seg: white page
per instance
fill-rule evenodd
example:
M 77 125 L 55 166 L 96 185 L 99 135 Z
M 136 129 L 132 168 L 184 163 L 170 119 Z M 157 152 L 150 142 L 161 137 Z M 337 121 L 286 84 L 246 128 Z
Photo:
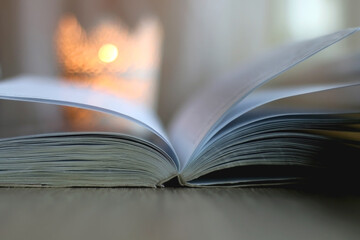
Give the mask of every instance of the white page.
M 197 95 L 180 113 L 175 120 L 170 129 L 170 138 L 179 156 L 182 167 L 184 167 L 197 147 L 201 147 L 205 138 L 213 129 L 216 123 L 220 121 L 226 112 L 235 104 L 245 97 L 257 87 L 272 79 L 297 64 L 305 60 L 314 54 L 350 35 L 360 30 L 359 28 L 353 28 L 340 31 L 332 34 L 309 40 L 292 44 L 281 48 L 248 65 L 243 67 L 234 77 L 217 82 Z
M 122 98 L 107 94 L 101 92 L 93 89 L 85 88 L 57 79 L 47 77 L 31 76 L 22 76 L 0 82 L 0 99 L 4 99 L 24 101 L 45 103 L 83 108 L 107 113 L 119 116 L 133 121 L 150 130 L 158 136 L 169 146 L 172 151 L 172 158 L 178 165 L 175 153 L 172 148 L 167 136 L 155 114 L 149 109 L 140 106 Z
M 330 90 L 347 87 L 358 87 L 360 83 L 358 79 L 357 81 L 341 82 L 337 83 L 307 86 L 296 86 L 280 88 L 270 89 L 260 89 L 255 91 L 247 97 L 242 101 L 232 107 L 231 109 L 226 115 L 224 119 L 216 125 L 216 129 L 213 130 L 211 134 L 207 135 L 208 139 L 212 138 L 213 136 L 228 124 L 242 115 L 258 107 L 277 100 L 298 96 L 302 95 Z
M 259 91 L 248 98 L 254 101 L 250 103 L 247 98 L 233 109 L 234 111 L 233 115 L 230 115 L 226 122 L 237 121 L 237 124 L 233 124 L 229 127 L 224 124 L 215 137 L 212 138 L 210 142 L 216 141 L 216 140 L 232 131 L 234 128 L 238 128 L 244 125 L 248 124 L 249 119 L 251 120 L 259 118 L 279 115 L 306 114 L 328 114 L 351 113 L 356 113 L 360 111 L 360 94 L 358 94 L 360 90 L 360 79 L 357 83 L 339 84 L 334 85 L 334 84 L 319 86 L 312 88 L 305 88 L 301 91 L 297 91 L 294 89 L 288 89 L 288 91 L 283 91 L 279 90 L 275 92 L 269 90 Z M 243 102 L 252 104 L 250 107 L 245 110 L 242 104 Z M 286 105 L 287 109 L 283 110 Z M 260 102 L 262 104 L 255 104 Z
M 326 120 L 342 119 L 338 126 L 340 128 L 346 126 L 345 121 L 347 119 L 359 122 L 360 106 L 360 83 L 343 87 L 332 88 L 321 91 L 305 93 L 300 95 L 290 96 L 267 103 L 245 113 L 229 125 L 224 128 L 214 137 L 208 142 L 206 147 L 207 153 L 193 162 L 190 161 L 188 167 L 182 172 L 182 176 L 188 181 L 201 176 L 192 166 L 199 168 L 200 163 L 206 165 L 208 170 L 211 168 L 221 169 L 227 165 L 227 167 L 240 165 L 247 161 L 251 161 L 254 164 L 265 164 L 273 161 L 260 154 L 256 157 L 253 155 L 247 156 L 246 151 L 246 146 L 248 142 L 253 146 L 247 149 L 263 151 L 262 139 L 266 141 L 266 136 L 271 136 L 274 143 L 277 141 L 276 137 L 278 133 L 268 130 L 279 129 L 281 133 L 287 135 L 287 131 L 301 134 L 301 125 L 305 122 L 308 128 L 303 129 L 305 134 L 309 130 L 317 131 L 326 130 L 326 125 L 323 125 L 324 128 L 315 126 L 322 126 L 315 119 L 321 119 L 320 115 L 329 115 Z M 228 144 L 230 132 L 232 136 L 232 144 L 239 144 L 236 148 L 241 149 L 242 157 L 237 154 L 233 155 L 238 158 L 237 163 L 231 158 L 216 162 L 213 154 L 220 154 L 229 150 L 229 144 Z M 351 124 L 353 133 L 359 132 L 358 124 Z M 205 184 L 218 184 L 222 182 L 218 180 L 213 181 L 209 180 Z M 294 117 L 299 122 L 296 124 L 288 125 Z M 279 124 L 279 117 L 282 117 L 282 124 Z M 335 132 L 336 127 L 332 124 L 332 128 Z M 331 124 L 327 130 L 331 131 Z M 275 128 L 273 123 L 277 123 Z M 276 151 L 271 154 L 277 154 Z M 287 164 L 288 160 L 283 163 Z M 351 127 L 349 123 L 347 127 Z M 254 141 L 250 141 L 252 137 Z M 296 151 L 292 154 L 296 155 Z

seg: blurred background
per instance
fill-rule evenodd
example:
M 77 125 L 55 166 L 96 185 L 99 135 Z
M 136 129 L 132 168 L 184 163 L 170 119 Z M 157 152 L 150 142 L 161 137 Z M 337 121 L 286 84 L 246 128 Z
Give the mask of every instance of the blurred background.
M 122 96 L 141 102 L 148 107 L 154 108 L 166 126 L 185 101 L 207 83 L 227 74 L 248 59 L 280 44 L 318 36 L 345 28 L 360 26 L 360 1 L 346 0 L 202 0 L 134 0 L 128 1 L 106 0 L 0 0 L 0 78 L 4 79 L 22 74 L 63 77 L 81 83 L 117 92 Z M 1 126 L 17 123 L 20 113 L 22 118 L 31 117 L 35 110 L 19 106 L 15 108 L 0 102 Z M 345 46 L 350 52 L 353 47 L 350 42 Z M 46 118 L 50 115 L 47 111 Z

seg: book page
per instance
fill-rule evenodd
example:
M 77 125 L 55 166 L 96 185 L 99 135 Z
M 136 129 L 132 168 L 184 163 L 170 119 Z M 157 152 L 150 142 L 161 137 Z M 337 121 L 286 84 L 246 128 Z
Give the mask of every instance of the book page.
M 337 89 L 348 87 L 358 87 L 359 83 L 358 79 L 348 79 L 345 81 L 341 81 L 337 83 L 327 83 L 310 85 L 306 85 L 286 87 L 282 87 L 272 88 L 266 89 L 260 88 L 256 90 L 242 101 L 232 107 L 223 119 L 217 124 L 212 133 L 207 136 L 209 140 L 210 139 L 227 125 L 231 122 L 240 117 L 244 114 L 263 105 L 282 99 L 288 99 L 292 97 L 301 96 L 308 94 L 327 91 Z M 349 101 L 352 98 L 348 98 Z
M 256 61 L 243 67 L 233 77 L 217 82 L 213 85 L 199 93 L 193 100 L 189 102 L 177 116 L 172 124 L 170 131 L 170 138 L 179 156 L 182 168 L 184 167 L 189 160 L 196 149 L 201 147 L 208 134 L 210 134 L 216 124 L 221 121 L 227 111 L 235 104 L 240 101 L 256 88 L 297 64 L 305 60 L 314 54 L 352 34 L 360 30 L 359 28 L 353 28 L 344 30 L 331 34 L 313 39 L 288 45 L 268 54 Z
M 360 88 L 359 80 L 353 84 L 353 82 L 324 85 L 320 85 L 306 88 L 306 87 L 298 89 L 291 88 L 274 90 L 274 89 L 261 90 L 256 92 L 235 106 L 229 113 L 222 123 L 220 128 L 207 144 L 215 141 L 225 135 L 229 133 L 236 128 L 240 128 L 254 119 L 258 119 L 264 117 L 274 116 L 288 114 L 326 114 L 357 113 L 359 108 L 358 104 L 360 101 L 358 92 Z
M 265 183 L 270 181 L 288 181 L 295 177 L 295 172 L 289 174 L 287 167 L 291 166 L 324 167 L 331 161 L 337 165 L 339 159 L 331 159 L 327 152 L 332 150 L 341 152 L 342 146 L 352 145 L 344 149 L 350 151 L 359 149 L 360 111 L 360 81 L 356 84 L 340 87 L 336 87 L 282 98 L 262 105 L 244 114 L 219 131 L 211 140 L 207 142 L 205 148 L 197 157 L 196 161 L 190 161 L 182 173 L 183 182 L 198 185 L 211 185 L 218 184 L 233 185 L 254 184 L 258 181 Z M 260 167 L 255 170 L 250 170 L 252 166 L 265 166 L 266 174 L 262 175 Z M 346 165 L 346 160 L 341 158 L 341 164 Z M 210 178 L 208 174 L 218 172 Z M 231 167 L 238 170 L 231 173 Z M 270 170 L 267 166 L 277 166 Z M 283 167 L 284 171 L 276 172 Z M 345 155 L 336 156 L 344 156 L 350 152 L 344 152 Z
M 0 98 L 3 99 L 23 101 L 45 103 L 66 106 L 82 108 L 110 114 L 130 120 L 148 129 L 159 137 L 162 141 L 161 145 L 166 148 L 169 155 L 178 165 L 176 156 L 173 150 L 166 134 L 160 122 L 151 110 L 140 106 L 119 97 L 109 95 L 93 89 L 84 88 L 58 79 L 35 76 L 20 76 L 6 81 L 0 82 Z

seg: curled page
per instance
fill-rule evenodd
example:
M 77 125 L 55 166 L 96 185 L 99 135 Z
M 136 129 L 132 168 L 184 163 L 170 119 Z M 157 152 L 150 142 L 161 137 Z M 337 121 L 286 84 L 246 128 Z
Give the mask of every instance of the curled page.
M 332 34 L 309 40 L 292 44 L 279 49 L 242 68 L 234 77 L 217 82 L 213 85 L 198 94 L 179 114 L 172 125 L 170 131 L 170 138 L 179 156 L 182 168 L 186 165 L 194 152 L 198 148 L 207 140 L 206 136 L 211 133 L 216 125 L 234 105 L 243 99 L 248 95 L 256 88 L 297 64 L 305 60 L 316 53 L 350 35 L 360 30 L 359 28 L 353 28 L 340 31 Z
M 21 76 L 6 81 L 0 82 L 0 98 L 5 99 L 23 101 L 44 103 L 82 108 L 112 114 L 128 119 L 145 127 L 161 138 L 163 142 L 163 144 L 167 146 L 168 150 L 167 152 L 178 166 L 177 158 L 168 138 L 160 122 L 151 110 L 140 106 L 124 99 L 114 96 L 102 93 L 98 91 L 77 86 L 64 81 L 59 81 L 52 78 L 33 76 Z
M 346 165 L 353 166 L 347 155 L 352 151 L 357 152 L 359 148 L 360 136 L 360 121 L 359 117 L 360 109 L 360 82 L 345 86 L 329 86 L 329 88 L 319 88 L 315 91 L 309 91 L 296 95 L 288 95 L 262 105 L 245 113 L 218 132 L 206 145 L 202 150 L 200 154 L 196 155 L 196 160 L 189 162 L 181 174 L 183 184 L 190 185 L 219 185 L 223 184 L 229 186 L 252 184 L 256 182 L 268 183 L 274 181 L 289 181 L 305 177 L 304 171 L 290 173 L 292 167 L 317 167 L 321 166 L 329 169 L 332 161 Z M 342 152 L 344 147 L 343 158 L 334 157 L 326 153 L 333 151 Z M 358 163 L 358 154 L 353 158 Z M 238 170 L 231 173 L 231 169 Z M 259 167 L 251 170 L 255 166 Z M 269 165 L 274 167 L 269 169 Z

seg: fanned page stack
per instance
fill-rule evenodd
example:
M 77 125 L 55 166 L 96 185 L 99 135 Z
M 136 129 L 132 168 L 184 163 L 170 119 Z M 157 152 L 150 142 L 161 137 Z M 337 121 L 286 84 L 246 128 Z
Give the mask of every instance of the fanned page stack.
M 286 82 L 279 75 L 327 47 L 359 31 L 359 27 L 344 30 L 328 35 L 284 46 L 243 67 L 236 73 L 203 89 L 179 112 L 166 133 L 155 114 L 124 99 L 62 81 L 37 76 L 20 76 L 0 82 L 0 96 L 2 103 L 16 101 L 48 107 L 52 105 L 71 109 L 80 108 L 109 120 L 109 122 L 88 125 L 87 129 L 74 130 L 70 128 L 44 127 L 53 125 L 45 119 L 40 128 L 17 128 L 17 131 L 0 138 L 0 186 L 7 186 L 103 187 L 124 186 L 164 186 L 167 182 L 177 180 L 182 186 L 242 186 L 289 183 L 310 177 L 345 164 L 351 164 L 360 158 L 360 78 L 329 78 L 317 80 L 316 76 L 303 75 L 305 79 Z

